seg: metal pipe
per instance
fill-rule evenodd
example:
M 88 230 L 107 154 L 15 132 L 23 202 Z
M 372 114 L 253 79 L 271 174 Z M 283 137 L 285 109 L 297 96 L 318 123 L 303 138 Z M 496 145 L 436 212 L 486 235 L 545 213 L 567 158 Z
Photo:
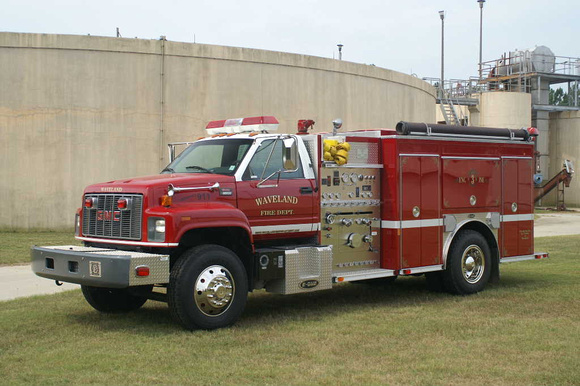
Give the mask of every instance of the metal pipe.
M 530 136 L 529 132 L 524 128 L 519 129 L 497 128 L 449 125 L 438 124 L 416 123 L 400 121 L 396 126 L 397 134 L 406 135 L 416 134 L 423 135 L 462 136 L 466 136 L 484 138 L 506 140 L 516 140 L 525 141 L 529 140 Z
M 482 76 L 482 23 L 483 7 L 483 3 L 487 0 L 477 0 L 479 4 L 480 10 L 480 31 L 479 52 L 479 79 L 481 82 Z
M 164 89 L 165 55 L 165 45 L 166 39 L 165 35 L 160 37 L 161 47 L 161 62 L 160 85 L 160 117 L 159 140 L 160 144 L 159 161 L 159 166 L 161 169 L 164 165 L 163 161 L 164 137 Z
M 441 21 L 441 68 L 440 85 L 439 90 L 440 94 L 439 97 L 443 99 L 444 85 L 444 26 L 445 10 L 440 10 L 439 13 Z

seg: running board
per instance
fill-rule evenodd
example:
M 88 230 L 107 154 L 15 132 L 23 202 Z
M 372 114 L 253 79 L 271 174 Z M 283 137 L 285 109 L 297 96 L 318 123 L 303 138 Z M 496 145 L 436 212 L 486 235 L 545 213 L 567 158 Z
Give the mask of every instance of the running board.
M 540 252 L 542 253 L 535 253 L 531 255 L 516 256 L 508 257 L 504 257 L 500 259 L 500 263 L 516 262 L 520 261 L 533 260 L 546 258 L 550 257 L 548 253 Z
M 382 269 L 378 268 L 376 269 L 362 270 L 341 272 L 333 274 L 332 282 L 336 283 L 352 281 L 373 279 L 397 276 L 397 270 Z

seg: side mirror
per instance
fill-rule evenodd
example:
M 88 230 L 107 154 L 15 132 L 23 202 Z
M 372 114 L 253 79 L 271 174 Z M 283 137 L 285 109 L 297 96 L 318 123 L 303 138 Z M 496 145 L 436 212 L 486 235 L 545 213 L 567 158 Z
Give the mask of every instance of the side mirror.
M 299 168 L 299 157 L 298 148 L 295 137 L 290 137 L 282 140 L 283 147 L 282 152 L 282 156 L 283 166 L 284 172 L 296 172 Z

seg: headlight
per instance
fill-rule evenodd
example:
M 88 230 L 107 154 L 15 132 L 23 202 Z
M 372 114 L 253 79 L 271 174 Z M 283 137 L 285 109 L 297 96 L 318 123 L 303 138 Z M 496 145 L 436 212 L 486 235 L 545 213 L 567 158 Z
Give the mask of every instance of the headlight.
M 155 223 L 155 232 L 158 233 L 165 233 L 165 220 L 163 219 L 161 220 L 156 220 Z
M 165 233 L 166 229 L 165 224 L 165 219 L 156 217 L 152 217 L 148 219 L 148 241 L 163 242 L 165 241 Z

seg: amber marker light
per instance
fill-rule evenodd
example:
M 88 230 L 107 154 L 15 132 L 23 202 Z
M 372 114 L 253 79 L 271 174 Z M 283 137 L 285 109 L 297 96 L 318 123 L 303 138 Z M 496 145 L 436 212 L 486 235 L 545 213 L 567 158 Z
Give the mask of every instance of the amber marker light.
M 168 207 L 172 205 L 172 196 L 167 195 L 163 195 L 160 200 L 161 202 L 160 204 L 165 207 Z
M 172 205 L 172 198 L 175 192 L 172 184 L 171 183 L 168 187 L 168 191 L 167 194 L 162 196 L 160 200 L 160 204 L 165 207 L 168 207 Z

